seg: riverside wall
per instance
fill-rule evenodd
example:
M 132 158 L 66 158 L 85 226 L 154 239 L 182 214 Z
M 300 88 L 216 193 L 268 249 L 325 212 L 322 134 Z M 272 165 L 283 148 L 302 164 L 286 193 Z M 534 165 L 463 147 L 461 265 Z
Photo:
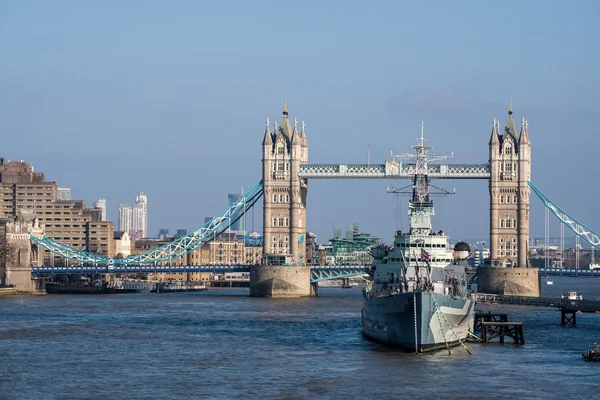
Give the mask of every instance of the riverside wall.
M 477 291 L 480 293 L 485 293 L 505 295 L 523 296 L 540 297 L 540 282 L 537 268 L 501 268 L 483 267 L 478 269 Z

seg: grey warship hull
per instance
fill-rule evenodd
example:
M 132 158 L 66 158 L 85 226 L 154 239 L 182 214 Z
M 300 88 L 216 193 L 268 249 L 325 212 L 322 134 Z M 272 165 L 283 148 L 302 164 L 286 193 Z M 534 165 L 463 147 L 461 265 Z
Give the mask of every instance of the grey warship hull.
M 362 324 L 363 334 L 370 339 L 395 347 L 399 347 L 418 352 L 425 352 L 456 345 L 466 339 L 473 326 L 474 301 L 466 298 L 428 292 L 408 292 L 379 297 L 365 298 L 362 313 Z M 416 299 L 416 309 L 414 305 Z

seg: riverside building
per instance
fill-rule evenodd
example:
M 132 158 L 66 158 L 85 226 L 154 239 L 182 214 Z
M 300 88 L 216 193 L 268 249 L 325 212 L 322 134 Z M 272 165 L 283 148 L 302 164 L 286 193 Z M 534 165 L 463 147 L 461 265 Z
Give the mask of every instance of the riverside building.
M 46 181 L 44 173 L 35 172 L 32 165 L 24 161 L 10 161 L 0 158 L 0 224 L 3 230 L 5 223 L 19 212 L 25 210 L 31 210 L 45 227 L 45 235 L 64 244 L 84 250 L 91 251 L 111 257 L 112 251 L 113 223 L 109 221 L 102 221 L 102 213 L 100 209 L 94 208 L 86 208 L 84 200 L 59 200 L 58 195 L 58 187 L 56 182 Z M 65 261 L 44 252 L 44 263 L 48 265 L 59 265 Z

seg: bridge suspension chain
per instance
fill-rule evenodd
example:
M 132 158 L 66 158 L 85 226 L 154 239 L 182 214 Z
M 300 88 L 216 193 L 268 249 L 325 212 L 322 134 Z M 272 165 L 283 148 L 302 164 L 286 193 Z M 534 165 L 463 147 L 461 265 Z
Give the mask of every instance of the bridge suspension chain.
M 591 245 L 597 248 L 600 248 L 600 235 L 577 220 L 564 211 L 548 198 L 528 180 L 528 184 L 530 188 L 542 202 L 546 208 L 548 210 L 554 214 L 561 222 L 575 233 L 579 237 L 580 237 Z
M 113 260 L 113 265 L 147 265 L 170 260 L 181 257 L 195 250 L 212 240 L 227 229 L 229 221 L 234 222 L 241 218 L 247 210 L 251 208 L 259 200 L 263 193 L 262 180 L 260 182 L 222 213 L 201 227 L 174 241 L 152 250 L 120 259 Z M 71 260 L 83 263 L 104 264 L 109 264 L 109 257 L 75 248 L 44 236 L 30 235 L 32 242 L 56 255 Z

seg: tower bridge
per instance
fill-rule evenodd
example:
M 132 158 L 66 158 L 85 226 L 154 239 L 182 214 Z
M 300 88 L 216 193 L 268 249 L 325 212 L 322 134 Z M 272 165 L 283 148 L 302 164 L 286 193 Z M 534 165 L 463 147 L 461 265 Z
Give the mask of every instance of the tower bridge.
M 7 226 L 6 240 L 15 246 L 14 265 L 7 265 L 5 274 L 8 283 L 14 283 L 25 290 L 34 288 L 31 278 L 59 271 L 56 267 L 42 266 L 38 254 L 42 249 L 65 259 L 66 273 L 88 273 L 90 268 L 107 273 L 175 268 L 170 263 L 210 242 L 255 205 L 263 196 L 263 257 L 261 265 L 236 265 L 235 270 L 251 271 L 251 296 L 297 296 L 308 295 L 316 289 L 310 285 L 325 279 L 333 279 L 364 273 L 364 267 L 316 267 L 305 265 L 306 243 L 306 223 L 308 183 L 312 179 L 413 179 L 417 171 L 417 165 L 403 162 L 395 157 L 383 164 L 310 164 L 308 160 L 308 142 L 304 122 L 299 130 L 297 120 L 290 122 L 287 104 L 284 104 L 281 120 L 272 125 L 267 121 L 262 143 L 262 180 L 221 214 L 194 231 L 168 244 L 144 253 L 114 260 L 102 255 L 83 251 L 58 242 L 44 235 L 43 228 L 32 219 L 17 219 Z M 424 164 L 431 179 L 484 179 L 489 181 L 491 266 L 500 268 L 482 268 L 479 273 L 479 283 L 490 293 L 539 296 L 537 270 L 528 268 L 527 261 L 529 230 L 530 187 L 548 209 L 577 234 L 595 246 L 600 244 L 599 236 L 560 209 L 530 183 L 531 151 L 527 122 L 522 119 L 520 133 L 516 131 L 511 103 L 504 129 L 500 130 L 500 122 L 494 119 L 488 146 L 488 162 L 473 164 Z M 176 266 L 186 271 L 217 271 L 219 266 Z

